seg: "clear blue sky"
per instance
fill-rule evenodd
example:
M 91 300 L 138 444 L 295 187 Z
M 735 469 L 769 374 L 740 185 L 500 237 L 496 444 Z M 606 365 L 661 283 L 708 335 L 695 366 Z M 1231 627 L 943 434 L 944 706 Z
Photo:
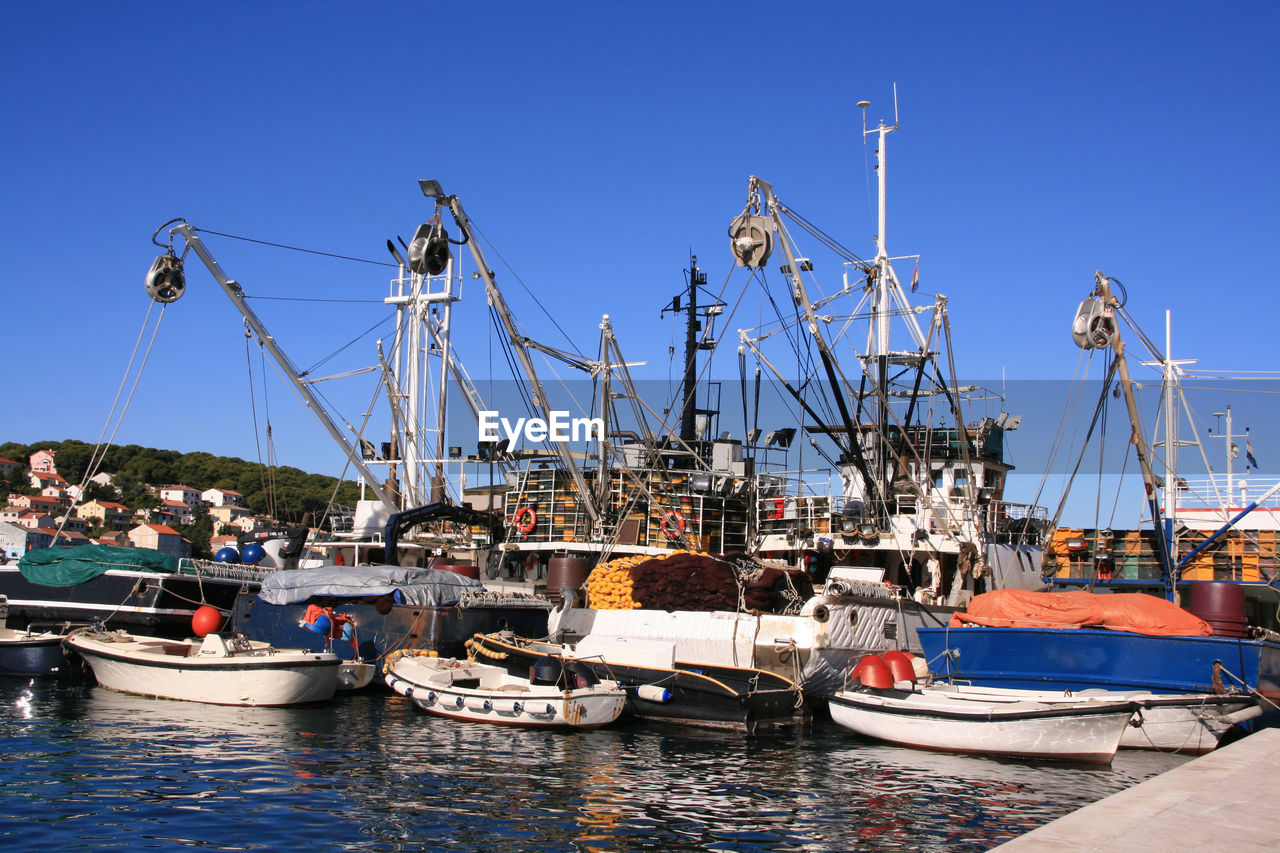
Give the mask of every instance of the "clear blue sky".
M 890 142 L 890 253 L 920 253 L 921 290 L 949 295 L 960 373 L 988 378 L 1069 380 L 1078 361 L 1066 327 L 1099 268 L 1126 283 L 1131 309 L 1156 334 L 1173 308 L 1176 352 L 1212 367 L 1275 368 L 1280 137 L 1280 4 L 1160 2 L 784 3 L 220 3 L 197 9 L 170 4 L 9 3 L 0 48 L 4 132 L 0 137 L 6 348 L 10 379 L 0 439 L 97 439 L 148 305 L 142 286 L 156 226 L 177 215 L 207 229 L 382 261 L 388 236 L 405 236 L 431 213 L 416 180 L 434 176 L 460 198 L 492 246 L 490 258 L 524 326 L 554 343 L 565 343 L 523 288 L 535 294 L 584 351 L 593 351 L 600 315 L 611 314 L 628 357 L 650 361 L 640 374 L 665 380 L 680 332 L 657 312 L 679 289 L 691 249 L 716 287 L 731 270 L 725 228 L 743 206 L 749 174 L 769 179 L 785 201 L 859 253 L 871 255 L 874 221 L 857 100 L 870 99 L 869 121 L 892 118 L 896 82 L 901 129 Z M 117 441 L 256 458 L 240 319 L 210 277 L 191 265 L 189 295 L 172 307 Z M 325 260 L 209 238 L 228 272 L 256 296 L 381 300 L 390 269 Z M 257 310 L 301 366 L 356 338 L 386 312 L 379 305 L 255 302 Z M 294 400 L 277 385 L 269 402 L 278 462 L 336 475 L 343 461 Z M 458 321 L 473 376 L 490 376 L 489 337 L 480 299 Z M 347 361 L 371 362 L 371 342 L 362 339 Z M 1254 446 L 1271 448 L 1254 418 Z M 1057 409 L 1023 416 L 1057 421 Z

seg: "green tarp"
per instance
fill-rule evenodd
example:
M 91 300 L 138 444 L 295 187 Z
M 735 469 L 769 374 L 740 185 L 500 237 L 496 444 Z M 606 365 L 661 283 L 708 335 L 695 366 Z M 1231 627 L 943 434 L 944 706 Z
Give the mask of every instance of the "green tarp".
M 179 559 L 150 549 L 138 548 L 124 548 L 106 545 L 85 545 L 68 548 L 48 548 L 30 551 L 19 560 L 19 568 L 24 577 L 36 584 L 60 587 L 73 586 L 99 576 L 110 569 L 122 569 L 161 572 L 178 572 Z

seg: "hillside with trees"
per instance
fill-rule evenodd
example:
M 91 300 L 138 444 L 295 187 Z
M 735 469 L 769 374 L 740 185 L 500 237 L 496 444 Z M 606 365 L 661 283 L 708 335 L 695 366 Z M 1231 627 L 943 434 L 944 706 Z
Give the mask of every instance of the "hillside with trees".
M 269 467 L 237 458 L 217 456 L 202 452 L 182 453 L 177 451 L 126 445 L 109 448 L 98 470 L 112 475 L 116 493 L 91 484 L 86 490 L 88 496 L 120 501 L 133 509 L 157 505 L 157 499 L 146 491 L 146 486 L 184 485 L 202 490 L 214 488 L 234 490 L 244 495 L 246 506 L 256 514 L 271 515 L 282 524 L 300 524 L 308 513 L 316 524 L 329 504 L 354 505 L 359 495 L 358 483 L 305 472 L 293 467 Z M 57 450 L 57 471 L 70 485 L 80 484 L 92 457 L 93 446 L 77 439 L 23 444 L 12 442 L 0 444 L 0 457 L 25 463 L 31 454 L 40 449 Z

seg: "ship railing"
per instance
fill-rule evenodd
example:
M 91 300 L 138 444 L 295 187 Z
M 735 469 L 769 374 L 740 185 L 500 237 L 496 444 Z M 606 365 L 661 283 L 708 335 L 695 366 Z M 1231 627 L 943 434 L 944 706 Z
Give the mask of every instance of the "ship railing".
M 226 563 L 194 558 L 180 558 L 178 572 L 182 574 L 241 581 L 261 582 L 266 576 L 277 570 L 275 567 Z
M 1232 515 L 1251 504 L 1264 498 L 1268 492 L 1280 484 L 1280 479 L 1272 477 L 1252 476 L 1245 474 L 1234 474 L 1229 477 L 1225 474 L 1213 474 L 1208 477 L 1192 479 L 1178 479 L 1178 504 L 1181 508 L 1199 510 L 1218 510 Z M 1273 505 L 1280 501 L 1272 500 Z
M 983 525 L 996 543 L 1035 545 L 1042 544 L 1049 527 L 1048 511 L 1044 506 L 999 500 L 994 500 L 981 506 L 983 513 Z

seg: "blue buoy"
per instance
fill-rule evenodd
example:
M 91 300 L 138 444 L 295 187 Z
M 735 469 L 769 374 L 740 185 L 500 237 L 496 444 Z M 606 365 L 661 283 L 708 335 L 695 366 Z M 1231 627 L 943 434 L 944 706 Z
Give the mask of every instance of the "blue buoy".
M 317 616 L 314 622 L 304 622 L 304 627 L 311 631 L 324 637 L 328 637 L 332 624 L 330 618 L 323 614 Z
M 260 545 L 254 543 L 245 546 L 241 556 L 242 562 L 249 565 L 255 565 L 263 560 L 266 556 L 266 550 Z
M 215 561 L 223 563 L 240 563 L 240 555 L 237 549 L 233 547 L 227 546 L 218 550 L 215 555 Z

